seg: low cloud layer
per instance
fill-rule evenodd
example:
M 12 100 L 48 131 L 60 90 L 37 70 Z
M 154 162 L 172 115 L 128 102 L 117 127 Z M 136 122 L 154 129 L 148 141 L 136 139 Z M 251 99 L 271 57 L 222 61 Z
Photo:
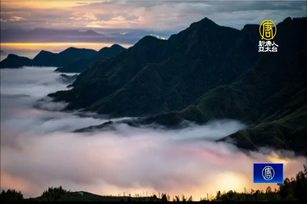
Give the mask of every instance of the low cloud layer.
M 53 72 L 53 68 L 26 68 L 22 69 L 1 70 L 1 188 L 14 188 L 21 191 L 27 196 L 37 196 L 48 187 L 61 185 L 66 189 L 88 191 L 101 194 L 123 195 L 123 192 L 134 194 L 147 195 L 154 193 L 164 192 L 173 195 L 193 195 L 194 199 L 215 194 L 217 190 L 234 190 L 241 191 L 245 189 L 265 189 L 267 185 L 252 184 L 252 166 L 253 162 L 280 161 L 285 163 L 285 176 L 292 176 L 300 170 L 304 161 L 304 157 L 294 157 L 291 152 L 282 155 L 277 152 L 270 150 L 245 154 L 231 144 L 214 142 L 214 140 L 223 137 L 243 128 L 244 124 L 237 121 L 229 120 L 212 121 L 202 126 L 192 126 L 179 130 L 164 130 L 148 128 L 137 128 L 122 124 L 116 125 L 116 130 L 104 131 L 98 131 L 90 133 L 72 133 L 73 130 L 102 123 L 107 120 L 90 117 L 81 117 L 76 113 L 70 113 L 57 111 L 66 104 L 58 103 L 53 103 L 45 96 L 49 93 L 64 88 L 68 85 L 59 80 L 60 74 Z

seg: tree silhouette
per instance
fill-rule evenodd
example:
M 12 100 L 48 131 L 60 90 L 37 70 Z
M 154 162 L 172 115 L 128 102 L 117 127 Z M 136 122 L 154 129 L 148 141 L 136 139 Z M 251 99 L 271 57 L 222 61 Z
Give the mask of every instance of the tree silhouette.
M 161 201 L 164 202 L 168 202 L 168 199 L 166 194 L 162 194 Z
M 3 201 L 19 201 L 23 200 L 23 194 L 20 192 L 18 192 L 15 190 L 8 189 L 7 191 L 3 190 L 0 195 L 0 200 Z
M 48 188 L 48 190 L 43 192 L 43 195 L 42 193 L 41 198 L 42 200 L 53 201 L 59 200 L 64 194 L 68 192 L 68 191 L 62 188 L 62 186 L 55 188 L 53 187 Z

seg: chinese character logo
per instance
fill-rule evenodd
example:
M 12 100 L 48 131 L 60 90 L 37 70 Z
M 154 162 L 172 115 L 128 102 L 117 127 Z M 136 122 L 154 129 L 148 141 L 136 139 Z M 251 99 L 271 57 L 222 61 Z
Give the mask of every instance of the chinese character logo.
M 283 183 L 284 179 L 284 165 L 281 163 L 254 163 L 253 167 L 253 179 L 254 183 Z
M 260 24 L 259 29 L 259 31 L 261 38 L 258 45 L 258 52 L 277 52 L 278 50 L 278 45 L 274 42 L 276 41 L 272 41 L 276 35 L 277 31 L 277 27 L 276 26 L 272 20 L 265 20 Z
M 274 169 L 270 166 L 265 166 L 262 170 L 262 176 L 264 180 L 269 181 L 273 179 L 275 175 L 275 173 Z
M 265 20 L 260 24 L 259 31 L 259 32 L 261 36 L 261 40 L 272 40 L 275 36 L 277 32 L 277 28 L 273 21 L 271 20 Z

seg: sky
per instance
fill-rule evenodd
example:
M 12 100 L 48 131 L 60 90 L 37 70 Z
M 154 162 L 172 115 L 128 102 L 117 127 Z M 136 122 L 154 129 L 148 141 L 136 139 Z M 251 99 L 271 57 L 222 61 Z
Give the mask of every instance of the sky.
M 164 0 L 149 1 L 141 0 L 49 0 L 3 0 L 1 3 L 1 22 L 4 28 L 44 28 L 65 29 L 69 28 L 82 29 L 140 29 L 177 31 L 184 28 L 193 22 L 208 16 L 218 23 L 238 28 L 247 23 L 259 23 L 263 18 L 270 17 L 277 21 L 281 21 L 288 16 L 306 16 L 306 3 L 302 1 L 204 1 L 194 0 L 190 1 L 174 0 L 176 1 Z
M 298 156 L 291 152 L 262 149 L 258 152 L 244 152 L 233 145 L 225 142 L 214 142 L 214 140 L 224 137 L 246 126 L 239 121 L 222 119 L 209 122 L 200 126 L 193 124 L 178 130 L 168 130 L 150 126 L 138 127 L 133 127 L 123 124 L 115 124 L 114 129 L 92 132 L 74 133 L 73 130 L 99 124 L 114 119 L 98 118 L 92 114 L 82 117 L 76 112 L 64 112 L 60 111 L 67 104 L 52 102 L 46 95 L 54 91 L 66 89 L 67 82 L 63 81 L 60 73 L 54 72 L 54 68 L 29 67 L 21 69 L 0 69 L 1 83 L 0 89 L 1 97 L 1 189 L 15 189 L 22 192 L 25 197 L 41 195 L 43 191 L 52 186 L 56 187 L 61 186 L 68 190 L 75 191 L 87 191 L 102 195 L 116 195 L 131 194 L 148 195 L 166 193 L 172 196 L 177 195 L 193 196 L 194 201 L 202 198 L 215 196 L 218 190 L 224 191 L 235 190 L 239 192 L 250 191 L 251 188 L 264 190 L 269 186 L 265 184 L 253 184 L 253 162 L 281 162 L 285 164 L 285 176 L 290 178 L 303 168 L 306 158 Z M 270 186 L 274 189 L 278 186 L 274 184 Z
M 46 50 L 54 52 L 59 52 L 68 47 L 90 48 L 97 50 L 115 43 L 119 44 L 127 48 L 131 46 L 146 35 L 153 35 L 159 38 L 165 39 L 174 34 L 186 28 L 192 23 L 207 17 L 214 21 L 220 25 L 233 27 L 241 30 L 245 24 L 258 24 L 265 19 L 272 19 L 277 23 L 283 20 L 287 17 L 299 17 L 306 16 L 306 1 L 265 1 L 261 0 L 255 1 L 247 0 L 243 1 L 195 0 L 188 1 L 178 0 L 157 0 L 153 1 L 137 0 L 1 0 L 1 60 L 10 53 L 18 54 L 32 58 L 41 50 Z
M 240 29 L 246 24 L 252 23 L 257 24 L 267 18 L 272 19 L 279 22 L 289 16 L 296 17 L 306 16 L 306 2 L 302 1 L 208 1 L 193 0 L 191 1 L 175 0 L 157 0 L 153 1 L 137 0 L 33 0 L 1 0 L 1 29 L 31 30 L 37 28 L 56 29 L 65 30 L 69 29 L 80 30 L 93 30 L 102 34 L 107 33 L 117 33 L 124 36 L 131 30 L 136 37 L 138 33 L 144 34 L 144 30 L 148 34 L 152 33 L 168 34 L 175 33 L 187 27 L 192 23 L 200 20 L 205 17 L 208 17 L 219 24 L 234 27 Z M 129 40 L 133 44 L 135 39 Z M 121 36 L 116 36 L 118 41 Z

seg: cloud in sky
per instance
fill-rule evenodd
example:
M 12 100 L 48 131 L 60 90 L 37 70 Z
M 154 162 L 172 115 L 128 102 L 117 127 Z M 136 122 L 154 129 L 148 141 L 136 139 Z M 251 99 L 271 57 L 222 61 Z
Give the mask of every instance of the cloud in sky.
M 253 1 L 249 0 L 245 1 L 215 1 L 211 0 L 205 1 L 197 0 L 189 1 L 177 0 L 173 1 L 169 0 L 158 0 L 154 1 L 136 0 L 68 0 L 64 1 L 58 0 L 3 0 L 1 3 L 1 15 L 0 19 L 1 25 L 1 48 L 7 53 L 13 53 L 29 57 L 33 57 L 42 49 L 58 52 L 68 47 L 73 46 L 81 48 L 90 48 L 98 50 L 105 46 L 109 46 L 116 43 L 126 47 L 130 47 L 146 35 L 152 35 L 162 39 L 166 39 L 171 35 L 176 33 L 186 28 L 192 23 L 208 17 L 220 25 L 228 26 L 240 29 L 246 24 L 257 24 L 264 19 L 272 19 L 277 23 L 289 16 L 294 17 L 306 16 L 306 3 L 303 1 Z M 55 43 L 71 43 L 67 45 L 50 44 Z M 7 56 L 1 53 L 1 60 Z M 43 44 L 33 44 L 33 42 Z
M 93 29 L 99 31 L 110 29 L 138 29 L 156 31 L 176 32 L 187 27 L 193 22 L 197 21 L 205 17 L 208 17 L 220 24 L 233 27 L 240 29 L 244 24 L 251 23 L 258 23 L 262 20 L 268 18 L 272 19 L 278 22 L 289 16 L 294 17 L 306 16 L 306 3 L 303 1 L 205 1 L 184 1 L 180 0 L 172 1 L 169 0 L 165 1 L 159 0 L 155 1 L 135 0 L 130 1 L 124 0 L 106 0 L 102 1 L 94 0 L 89 1 L 81 0 L 63 1 L 55 0 L 51 1 L 43 0 L 21 0 L 5 0 L 1 2 L 1 28 L 16 28 L 31 29 L 39 27 L 55 29 Z
M 66 85 L 59 79 L 60 73 L 55 73 L 51 68 L 28 68 L 24 69 L 1 69 L 1 188 L 14 188 L 21 191 L 27 196 L 37 196 L 48 187 L 61 185 L 65 188 L 75 191 L 89 191 L 95 193 L 117 195 L 124 192 L 141 194 L 145 192 L 152 193 L 164 192 L 173 195 L 193 195 L 194 200 L 204 196 L 208 193 L 214 195 L 217 190 L 232 190 L 242 191 L 246 188 L 265 189 L 267 185 L 258 186 L 252 183 L 252 162 L 285 162 L 285 176 L 292 176 L 300 170 L 305 160 L 303 157 L 296 157 L 288 151 L 288 156 L 281 156 L 275 151 L 252 152 L 245 154 L 232 145 L 223 142 L 217 143 L 212 140 L 231 134 L 245 126 L 238 121 L 226 120 L 213 121 L 201 126 L 192 125 L 187 128 L 179 130 L 164 130 L 147 127 L 137 128 L 123 124 L 117 125 L 115 130 L 86 133 L 71 133 L 72 130 L 102 123 L 105 119 L 89 117 L 81 117 L 76 114 L 56 111 L 65 105 L 61 103 L 53 103 L 44 97 L 49 93 L 61 89 L 65 89 Z M 43 102 L 39 101 L 43 97 Z

